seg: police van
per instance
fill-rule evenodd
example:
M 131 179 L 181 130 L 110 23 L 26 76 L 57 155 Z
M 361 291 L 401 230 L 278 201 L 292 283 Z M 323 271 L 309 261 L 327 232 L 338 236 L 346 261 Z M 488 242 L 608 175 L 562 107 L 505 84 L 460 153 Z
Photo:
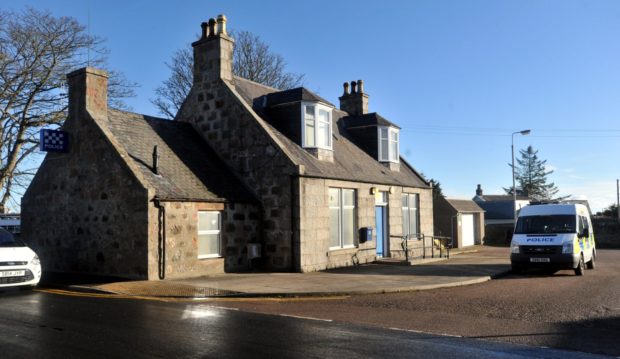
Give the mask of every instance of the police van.
M 594 236 L 589 212 L 586 206 L 579 204 L 541 204 L 525 206 L 521 209 L 518 217 L 510 247 L 511 253 L 510 257 L 513 272 L 520 272 L 524 269 L 532 267 L 556 269 L 573 269 L 576 275 L 583 275 L 586 268 L 594 270 L 595 264 L 596 252 Z

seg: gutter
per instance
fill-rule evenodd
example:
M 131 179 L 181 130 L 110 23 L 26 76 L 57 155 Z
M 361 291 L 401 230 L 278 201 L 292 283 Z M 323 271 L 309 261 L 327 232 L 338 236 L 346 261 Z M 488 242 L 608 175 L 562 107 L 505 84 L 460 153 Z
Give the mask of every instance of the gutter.
M 356 180 L 349 179 L 345 179 L 336 177 L 332 177 L 323 175 L 317 175 L 297 174 L 298 177 L 318 179 L 335 180 L 340 181 L 351 182 L 355 182 L 367 184 L 382 185 L 395 186 L 404 187 L 417 188 L 426 189 L 430 189 L 433 187 L 422 187 L 418 185 L 412 185 L 400 183 L 391 183 L 372 181 L 368 180 L 354 179 Z

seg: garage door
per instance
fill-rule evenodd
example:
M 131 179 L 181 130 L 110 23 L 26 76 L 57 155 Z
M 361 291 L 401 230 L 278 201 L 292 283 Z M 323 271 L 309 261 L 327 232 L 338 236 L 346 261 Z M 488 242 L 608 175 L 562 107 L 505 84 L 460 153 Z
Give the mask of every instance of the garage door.
M 462 246 L 470 246 L 475 244 L 474 241 L 475 236 L 474 235 L 474 214 L 462 214 L 461 220 L 462 224 L 462 231 L 463 237 L 462 242 Z

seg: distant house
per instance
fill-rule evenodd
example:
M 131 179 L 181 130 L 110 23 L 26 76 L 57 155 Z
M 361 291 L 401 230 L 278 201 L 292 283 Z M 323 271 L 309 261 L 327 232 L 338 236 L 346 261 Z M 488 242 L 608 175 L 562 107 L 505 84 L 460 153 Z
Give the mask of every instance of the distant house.
M 418 238 L 420 234 L 433 236 L 432 187 L 400 155 L 400 127 L 376 113 L 368 113 L 368 97 L 361 80 L 345 83 L 338 107 L 304 87 L 281 91 L 232 75 L 233 39 L 227 35 L 225 16 L 203 23 L 201 38 L 193 43 L 195 76 L 191 90 L 174 121 L 107 108 L 107 73 L 89 67 L 69 74 L 69 113 L 62 130 L 68 132 L 72 146 L 67 153 L 48 153 L 22 200 L 22 232 L 41 258 L 45 270 L 89 273 L 148 279 L 181 278 L 247 270 L 252 265 L 268 270 L 305 272 L 370 262 L 380 257 L 402 257 L 402 238 Z M 410 248 L 421 251 L 421 241 L 412 241 Z
M 16 213 L 0 213 L 0 227 L 14 234 L 19 235 L 21 231 L 21 227 L 20 214 Z
M 460 248 L 479 244 L 483 244 L 483 240 L 485 236 L 485 214 L 483 209 L 476 204 L 473 200 L 455 199 L 440 197 L 435 200 L 433 209 L 434 213 L 435 235 L 442 236 L 452 237 L 454 248 Z
M 512 195 L 484 195 L 482 187 L 478 183 L 476 191 L 476 196 L 472 199 L 477 205 L 485 211 L 485 241 L 489 243 L 494 242 L 505 242 L 512 238 L 512 233 L 514 229 L 514 219 L 515 207 L 517 211 L 521 208 L 530 204 L 530 198 L 522 196 L 516 196 L 516 204 Z

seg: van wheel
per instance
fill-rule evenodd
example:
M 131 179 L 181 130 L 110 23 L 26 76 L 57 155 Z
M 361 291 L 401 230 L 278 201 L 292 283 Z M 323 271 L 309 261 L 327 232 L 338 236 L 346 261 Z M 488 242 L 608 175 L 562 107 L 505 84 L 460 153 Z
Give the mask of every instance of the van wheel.
M 593 250 L 591 260 L 586 263 L 587 269 L 594 269 L 595 267 L 595 260 L 596 254 Z
M 523 269 L 521 266 L 514 264 L 511 265 L 511 270 L 513 274 L 518 274 L 522 273 Z
M 580 260 L 577 267 L 574 269 L 577 276 L 583 276 L 585 273 L 585 265 L 584 261 L 583 254 L 580 256 Z

